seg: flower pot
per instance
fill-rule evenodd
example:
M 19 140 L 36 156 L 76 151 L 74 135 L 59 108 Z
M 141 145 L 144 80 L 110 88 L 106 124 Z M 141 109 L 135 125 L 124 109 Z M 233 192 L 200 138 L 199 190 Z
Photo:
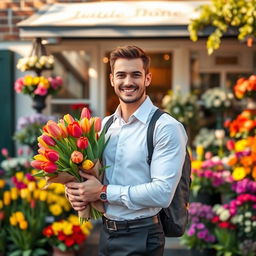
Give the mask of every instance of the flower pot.
M 76 255 L 75 251 L 71 250 L 67 251 L 64 252 L 59 249 L 60 248 L 54 247 L 53 248 L 52 256 L 76 256 Z
M 190 251 L 190 255 L 193 256 L 212 256 L 216 255 L 216 251 L 213 249 L 205 249 L 199 250 L 195 249 L 191 249 Z
M 42 111 L 46 106 L 45 99 L 46 101 L 46 96 L 35 95 L 33 99 L 33 103 L 32 106 L 36 111 L 37 113 L 41 113 Z

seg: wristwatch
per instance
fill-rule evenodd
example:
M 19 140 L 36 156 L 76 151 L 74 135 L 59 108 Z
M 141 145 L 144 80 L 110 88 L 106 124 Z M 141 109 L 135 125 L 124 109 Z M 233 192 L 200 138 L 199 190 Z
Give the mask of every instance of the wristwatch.
M 107 189 L 107 185 L 103 185 L 103 186 L 100 193 L 100 200 L 103 202 L 107 202 L 107 195 L 106 191 Z

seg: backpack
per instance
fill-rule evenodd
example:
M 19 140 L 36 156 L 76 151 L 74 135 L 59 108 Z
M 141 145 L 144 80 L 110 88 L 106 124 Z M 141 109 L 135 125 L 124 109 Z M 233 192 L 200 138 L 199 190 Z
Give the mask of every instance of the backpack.
M 189 154 L 186 147 L 186 154 L 182 170 L 181 178 L 178 184 L 172 201 L 168 207 L 161 210 L 159 214 L 161 222 L 163 227 L 164 233 L 166 237 L 179 237 L 183 235 L 185 231 L 187 225 L 188 219 L 188 215 L 189 197 L 191 178 L 190 179 L 191 171 L 191 162 Z M 150 121 L 147 132 L 147 139 L 148 157 L 147 161 L 150 166 L 154 148 L 153 145 L 153 136 L 156 122 L 162 114 L 169 114 L 158 109 L 157 108 Z M 114 116 L 111 116 L 106 123 L 104 128 L 106 132 L 113 122 Z

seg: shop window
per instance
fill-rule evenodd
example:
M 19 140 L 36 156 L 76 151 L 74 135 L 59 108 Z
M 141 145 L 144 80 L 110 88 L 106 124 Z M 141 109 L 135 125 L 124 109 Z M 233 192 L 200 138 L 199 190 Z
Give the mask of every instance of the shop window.
M 55 59 L 55 63 L 53 73 L 55 75 L 61 76 L 63 80 L 63 86 L 61 90 L 57 94 L 52 97 L 51 104 L 51 113 L 56 115 L 61 116 L 66 113 L 70 113 L 74 105 L 78 105 L 89 101 L 89 95 L 90 91 L 89 84 L 89 70 L 90 66 L 91 58 L 90 54 L 84 51 L 64 51 L 53 53 Z

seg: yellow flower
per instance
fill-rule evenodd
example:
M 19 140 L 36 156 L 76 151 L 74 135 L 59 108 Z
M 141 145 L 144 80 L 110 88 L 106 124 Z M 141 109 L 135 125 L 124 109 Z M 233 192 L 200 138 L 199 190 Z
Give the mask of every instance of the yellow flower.
M 68 200 L 66 200 L 66 204 L 63 205 L 64 210 L 68 212 L 69 211 L 71 210 L 71 206 Z
M 0 209 L 4 208 L 3 207 L 3 202 L 4 201 L 0 200 Z
M 46 89 L 48 89 L 50 85 L 50 84 L 47 78 L 43 77 L 40 77 L 40 84 L 39 82 L 40 87 L 42 87 Z
M 200 169 L 202 165 L 202 161 L 201 161 L 195 160 L 197 161 L 192 161 L 192 165 L 191 163 L 192 169 Z
M 23 182 L 24 177 L 24 173 L 22 172 L 16 172 L 15 177 L 16 175 L 17 180 L 21 182 L 22 180 Z
M 34 85 L 38 84 L 40 80 L 39 77 L 34 77 L 33 79 L 33 83 Z
M 46 180 L 45 179 L 41 179 L 37 182 L 39 183 L 37 184 L 39 189 L 42 189 L 46 184 Z
M 3 195 L 3 199 L 4 205 L 8 206 L 9 204 L 10 206 L 11 200 L 11 195 L 10 191 L 5 191 Z
M 62 227 L 63 225 L 59 222 L 55 222 L 52 224 L 52 228 L 53 230 L 55 235 L 57 235 L 59 231 L 62 231 Z
M 54 192 L 57 194 L 64 194 L 65 192 L 65 188 L 63 184 L 55 183 Z
M 24 82 L 25 86 L 32 86 L 33 84 L 33 77 L 28 75 L 26 77 L 25 75 Z
M 28 226 L 28 222 L 24 220 L 23 220 L 19 222 L 19 225 L 20 229 L 25 230 L 26 230 Z
M 204 151 L 204 147 L 202 145 L 198 145 L 196 148 L 196 152 L 197 154 L 198 160 L 202 160 L 203 158 Z
M 32 175 L 34 175 L 38 173 L 38 170 L 34 169 L 32 169 L 31 172 Z
M 34 199 L 38 199 L 40 195 L 40 190 L 39 189 L 35 189 L 33 192 L 33 197 Z
M 5 180 L 1 179 L 0 180 L 0 188 L 3 188 L 5 185 Z
M 47 191 L 41 190 L 39 196 L 39 200 L 44 201 L 46 201 L 48 193 Z
M 16 218 L 15 215 L 12 215 L 9 219 L 10 223 L 12 226 L 16 226 L 17 224 L 18 223 Z
M 15 213 L 16 218 L 18 222 L 20 222 L 24 220 L 25 220 L 24 214 L 20 211 L 19 211 Z
M 57 216 L 61 214 L 62 213 L 62 209 L 60 205 L 56 204 L 54 204 L 50 206 L 49 209 L 51 213 L 55 216 Z
M 233 172 L 232 175 L 234 179 L 234 180 L 238 181 L 243 179 L 243 177 L 244 179 L 246 175 L 246 171 L 244 167 L 236 167 Z
M 235 143 L 235 150 L 238 152 L 245 150 L 248 145 L 248 140 L 244 139 L 240 140 Z
M 33 191 L 36 189 L 36 183 L 34 182 L 29 182 L 28 185 L 28 190 L 32 192 Z
M 67 222 L 64 222 L 63 225 L 63 233 L 66 235 L 71 235 L 73 231 L 72 228 L 72 224 Z
M 28 198 L 29 194 L 28 196 L 29 192 L 30 191 L 26 188 L 24 188 L 20 190 L 20 195 L 22 199 L 24 199 Z
M 13 200 L 17 200 L 18 196 L 19 192 L 18 194 L 18 189 L 16 187 L 12 187 L 14 188 L 11 188 L 11 199 Z
M 47 162 L 49 161 L 44 155 L 38 154 L 34 156 L 34 159 L 37 160 Z
M 87 228 L 91 230 L 93 227 L 92 223 L 89 221 L 85 222 L 84 224 Z
M 84 170 L 88 170 L 92 168 L 94 165 L 94 163 L 90 160 L 86 159 L 88 160 L 83 161 L 82 166 L 82 167 Z
M 84 235 L 88 236 L 90 234 L 90 230 L 85 226 L 84 225 L 80 226 L 80 227 Z
M 72 216 L 71 214 L 68 218 L 68 221 L 74 225 L 80 225 L 79 219 L 78 216 L 72 214 Z

